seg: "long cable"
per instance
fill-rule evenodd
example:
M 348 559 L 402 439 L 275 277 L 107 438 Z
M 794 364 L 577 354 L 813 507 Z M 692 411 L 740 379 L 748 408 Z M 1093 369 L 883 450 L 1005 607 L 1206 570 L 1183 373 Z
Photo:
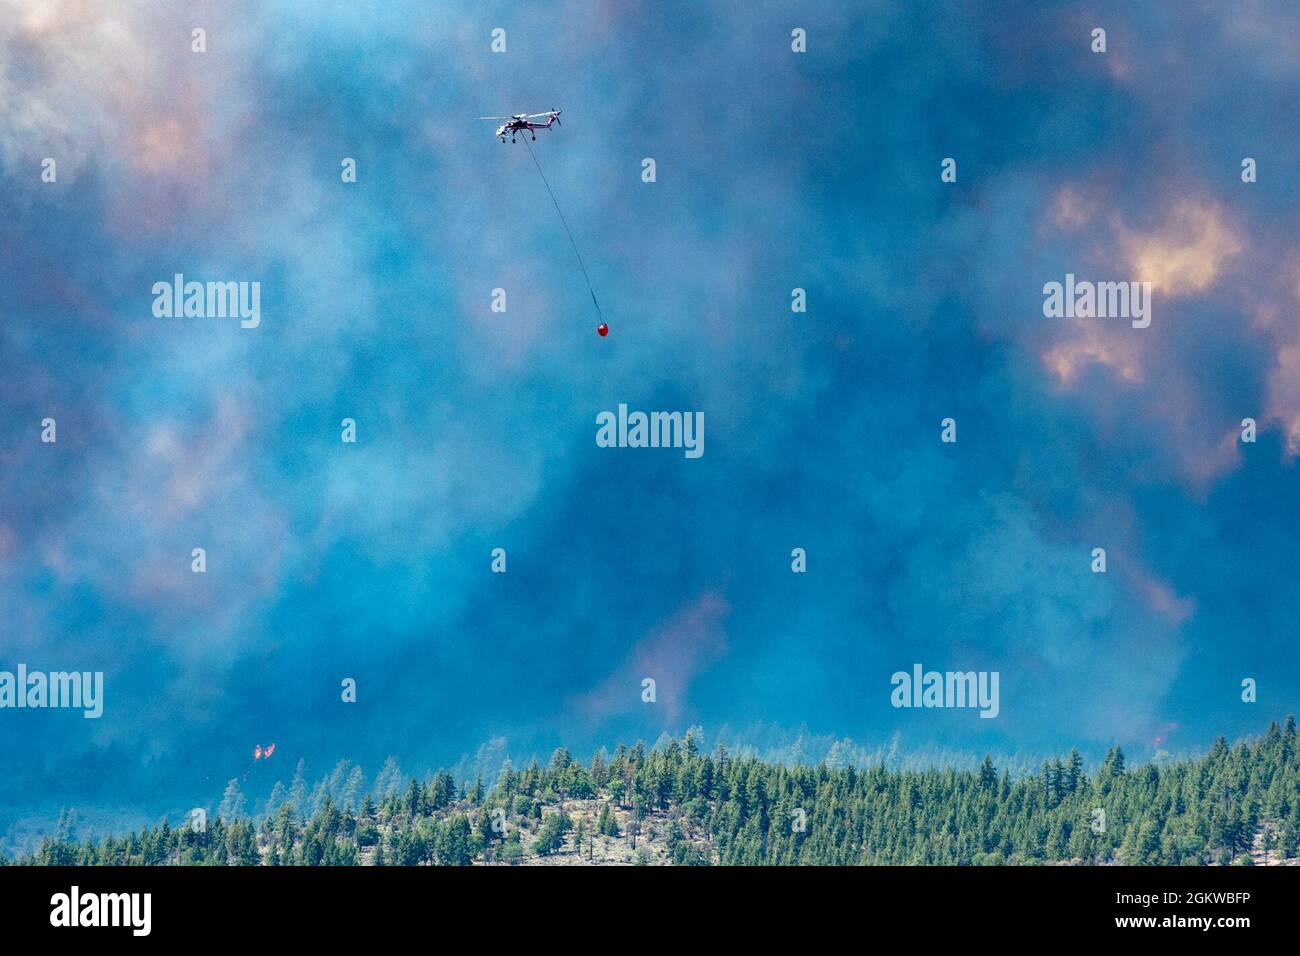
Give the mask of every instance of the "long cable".
M 526 137 L 525 144 L 551 198 L 577 258 L 599 318 L 603 321 L 603 315 L 597 300 L 588 274 L 572 233 L 567 224 L 554 193 L 549 184 L 541 167 L 532 150 L 529 142 Z

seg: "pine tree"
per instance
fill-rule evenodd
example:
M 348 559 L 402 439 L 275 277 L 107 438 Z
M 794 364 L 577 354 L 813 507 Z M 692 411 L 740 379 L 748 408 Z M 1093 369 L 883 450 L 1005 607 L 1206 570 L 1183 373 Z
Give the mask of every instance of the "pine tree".
M 305 772 L 305 760 L 300 758 L 297 763 L 289 794 L 289 799 L 299 817 L 306 817 L 308 813 L 308 793 Z
M 569 817 L 562 810 L 545 816 L 532 847 L 532 851 L 542 856 L 548 856 L 558 851 L 563 845 L 565 835 L 571 824 Z
M 360 766 L 353 766 L 341 794 L 341 801 L 344 808 L 353 812 L 357 811 L 365 789 L 365 776 Z
M 222 820 L 228 823 L 244 816 L 245 810 L 245 799 L 237 779 L 232 778 L 228 783 L 222 800 L 219 806 L 218 815 Z
M 582 854 L 584 840 L 589 841 L 590 837 L 588 822 L 585 817 L 579 819 L 575 829 L 575 847 L 580 858 Z M 590 853 L 588 858 L 590 859 Z
M 1074 748 L 1070 752 L 1065 772 L 1065 781 L 1067 790 L 1070 794 L 1076 792 L 1083 777 L 1083 763 L 1082 758 L 1078 750 Z
M 990 756 L 986 754 L 980 769 L 979 784 L 981 789 L 986 790 L 992 789 L 997 783 L 997 772 Z
M 402 773 L 395 757 L 388 756 L 375 780 L 374 789 L 374 795 L 381 804 L 398 793 L 401 787 Z
M 467 817 L 462 813 L 458 813 L 452 819 L 444 831 L 438 852 L 438 860 L 442 865 L 459 866 L 468 866 L 473 862 L 470 848 L 472 831 Z

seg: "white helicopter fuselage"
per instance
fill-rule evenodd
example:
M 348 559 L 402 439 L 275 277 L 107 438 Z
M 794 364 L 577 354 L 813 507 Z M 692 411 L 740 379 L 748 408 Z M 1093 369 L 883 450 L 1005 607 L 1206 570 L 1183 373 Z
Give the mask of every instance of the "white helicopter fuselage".
M 532 138 L 536 140 L 535 131 L 547 129 L 559 122 L 560 111 L 556 110 L 545 114 L 517 114 L 497 128 L 495 134 L 503 143 L 507 134 L 509 134 L 513 143 L 517 136 L 520 132 L 532 134 Z M 534 123 L 529 120 L 530 115 L 547 117 L 547 123 Z

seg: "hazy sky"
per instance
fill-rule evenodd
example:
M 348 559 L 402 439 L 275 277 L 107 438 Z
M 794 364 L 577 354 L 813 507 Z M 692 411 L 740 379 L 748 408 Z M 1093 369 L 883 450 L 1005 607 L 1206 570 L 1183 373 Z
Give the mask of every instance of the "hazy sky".
M 254 744 L 275 741 L 286 778 L 300 756 L 318 773 L 346 755 L 373 773 L 388 753 L 410 766 L 451 760 L 498 735 L 517 753 L 654 738 L 689 727 L 767 727 L 976 752 L 1122 745 L 1137 758 L 1257 731 L 1299 706 L 1300 553 L 1300 246 L 1296 241 L 1300 15 L 1292 3 L 543 3 L 320 2 L 102 3 L 0 0 L 0 669 L 104 671 L 105 713 L 0 710 L 0 818 L 30 804 L 162 807 L 211 796 L 248 769 Z M 1000 672 L 1001 712 L 893 709 L 889 675 L 914 665 Z M 174 276 L 261 283 L 261 323 L 153 316 L 151 286 Z M 597 448 L 595 416 L 618 407 L 704 412 L 705 451 Z M 1043 285 L 1066 277 L 1152 283 L 1152 323 L 1043 316 Z M 605 339 L 562 227 L 524 145 L 499 144 L 479 114 L 564 110 L 534 146 L 579 244 L 611 330 Z M 1107 574 L 1090 572 L 1092 548 L 1107 549 Z M 1260 423 L 1256 444 L 1238 440 L 1246 416 Z M 490 573 L 494 547 L 507 549 L 508 573 Z M 952 416 L 959 441 L 940 443 L 940 419 Z M 641 702 L 641 678 L 657 679 L 658 702 Z M 358 703 L 340 701 L 342 678 L 358 681 Z M 190 572 L 192 548 L 206 548 L 207 573 Z M 357 444 L 339 441 L 343 418 L 357 421 Z M 943 158 L 957 159 L 957 183 L 940 182 Z M 1258 704 L 1240 700 L 1245 677 L 1258 680 Z M 207 29 L 207 53 L 191 52 L 192 28 Z M 791 573 L 794 547 L 807 549 L 807 574 Z M 1107 29 L 1107 53 L 1089 50 L 1095 26 Z M 57 443 L 40 442 L 43 418 L 57 420 Z M 41 182 L 42 158 L 57 160 L 57 183 Z M 341 182 L 342 158 L 356 159 L 358 182 Z M 1256 159 L 1258 182 L 1242 183 L 1242 158 Z M 807 30 L 807 53 L 791 52 L 793 28 Z M 507 312 L 491 311 L 492 289 L 507 289 Z M 793 288 L 807 290 L 807 312 L 791 312 Z M 506 53 L 490 51 L 493 28 L 506 29 Z

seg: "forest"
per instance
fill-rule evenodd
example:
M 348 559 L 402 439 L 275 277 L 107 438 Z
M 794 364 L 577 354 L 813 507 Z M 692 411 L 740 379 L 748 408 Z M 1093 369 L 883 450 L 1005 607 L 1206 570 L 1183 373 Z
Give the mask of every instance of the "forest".
M 168 820 L 129 834 L 78 841 L 70 816 L 37 849 L 14 857 L 0 851 L 0 865 L 83 865 L 348 866 L 601 864 L 684 865 L 1295 865 L 1300 837 L 1300 772 L 1297 768 L 1295 719 L 1289 716 L 1282 727 L 1273 722 L 1266 734 L 1230 746 L 1222 737 L 1201 757 L 1129 767 L 1117 745 L 1090 774 L 1077 750 L 1014 778 L 988 758 L 975 770 L 785 765 L 698 747 L 694 736 L 600 752 L 586 765 L 559 748 L 545 765 L 535 761 L 520 771 L 507 763 L 497 780 L 457 783 L 447 769 L 401 781 L 391 762 L 369 787 L 359 768 L 342 765 L 310 792 L 300 770 L 291 788 L 279 784 L 260 812 L 248 815 L 237 782 L 232 780 L 213 819 L 173 826 Z

